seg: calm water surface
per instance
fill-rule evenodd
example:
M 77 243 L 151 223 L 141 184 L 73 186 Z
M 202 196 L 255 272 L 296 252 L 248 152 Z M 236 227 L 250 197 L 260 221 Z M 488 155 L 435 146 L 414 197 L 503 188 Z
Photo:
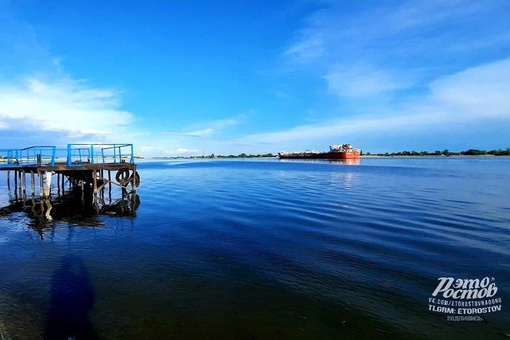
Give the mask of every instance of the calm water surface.
M 140 162 L 141 183 L 136 196 L 124 199 L 114 190 L 99 215 L 90 204 L 82 205 L 81 195 L 61 194 L 53 187 L 50 213 L 45 202 L 19 199 L 15 190 L 6 188 L 6 172 L 0 172 L 0 333 L 7 339 L 99 338 L 104 339 L 141 338 L 207 338 L 211 339 L 326 338 L 507 338 L 510 333 L 510 158 L 447 158 L 363 159 L 356 165 L 331 162 L 260 160 L 177 160 Z M 448 314 L 430 310 L 429 301 L 440 277 L 479 279 L 487 278 L 496 286 L 501 311 L 479 314 L 482 321 L 447 321 Z

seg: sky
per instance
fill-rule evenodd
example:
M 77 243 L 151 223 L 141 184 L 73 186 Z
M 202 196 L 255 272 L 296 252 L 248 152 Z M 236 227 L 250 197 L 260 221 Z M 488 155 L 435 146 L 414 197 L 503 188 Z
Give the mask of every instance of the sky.
M 65 146 L 69 143 L 133 143 L 138 156 L 174 156 L 276 153 L 280 151 L 326 150 L 330 144 L 350 143 L 366 152 L 425 151 L 509 148 L 510 141 L 510 1 L 474 1 L 392 1 L 326 1 L 234 0 L 112 1 L 0 0 L 0 148 L 20 148 L 35 145 Z

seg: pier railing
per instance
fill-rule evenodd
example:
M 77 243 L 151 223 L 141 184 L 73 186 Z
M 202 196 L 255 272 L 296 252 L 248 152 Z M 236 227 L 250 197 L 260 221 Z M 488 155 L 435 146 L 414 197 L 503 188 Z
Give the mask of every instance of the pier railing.
M 134 153 L 133 144 L 68 144 L 66 149 L 58 149 L 54 146 L 33 146 L 21 149 L 0 149 L 0 167 L 7 167 L 11 168 L 15 167 L 34 166 L 53 166 L 60 161 L 68 166 L 82 166 L 86 164 L 105 164 L 128 163 L 134 163 Z
M 68 144 L 67 149 L 67 166 L 80 166 L 86 163 L 95 164 L 104 163 L 134 163 L 134 153 L 133 144 Z
M 5 166 L 13 167 L 18 166 L 37 166 L 44 165 L 55 166 L 56 146 L 32 146 L 27 148 L 19 149 L 0 149 L 0 157 L 2 160 L 0 163 L 0 167 Z
M 5 166 L 13 166 L 17 160 L 19 156 L 19 150 L 15 149 L 0 149 L 0 167 Z

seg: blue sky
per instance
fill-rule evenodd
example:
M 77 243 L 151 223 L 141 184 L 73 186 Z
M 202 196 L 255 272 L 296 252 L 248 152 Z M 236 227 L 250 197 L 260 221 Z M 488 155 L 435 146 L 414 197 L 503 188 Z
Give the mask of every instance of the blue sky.
M 261 153 L 309 149 L 324 150 L 331 144 L 350 143 L 366 152 L 386 152 L 408 150 L 453 150 L 505 148 L 510 146 L 510 1 L 265 1 L 104 1 L 0 0 L 0 148 L 77 143 L 133 143 L 141 156 Z

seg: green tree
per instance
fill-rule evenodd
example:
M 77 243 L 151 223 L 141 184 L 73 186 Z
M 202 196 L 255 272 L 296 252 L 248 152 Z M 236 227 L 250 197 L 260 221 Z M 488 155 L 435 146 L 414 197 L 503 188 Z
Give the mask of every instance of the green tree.
M 473 149 L 469 149 L 469 150 L 461 152 L 462 155 L 484 155 L 488 153 L 484 150 Z

